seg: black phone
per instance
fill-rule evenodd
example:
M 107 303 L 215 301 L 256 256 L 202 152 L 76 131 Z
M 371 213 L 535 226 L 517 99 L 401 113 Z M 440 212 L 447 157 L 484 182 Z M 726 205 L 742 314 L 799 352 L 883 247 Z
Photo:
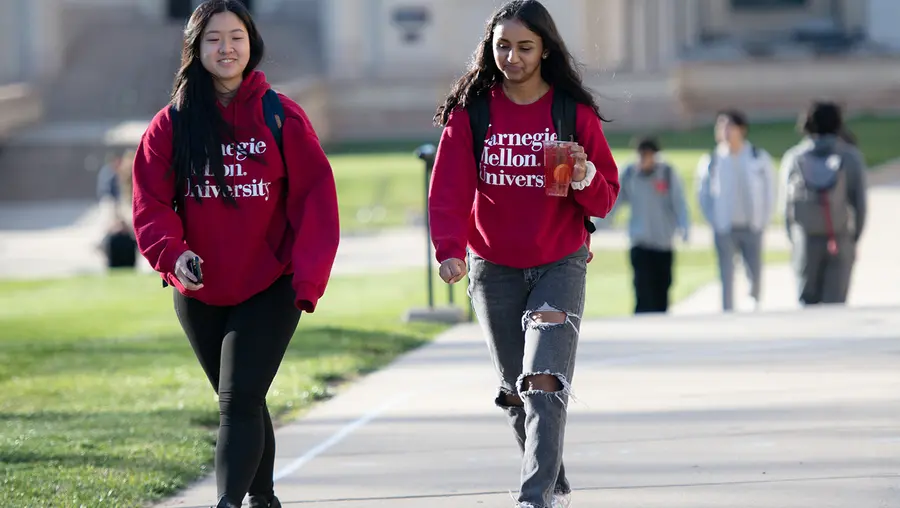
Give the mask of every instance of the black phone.
M 201 271 L 200 260 L 198 256 L 195 256 L 187 261 L 187 267 L 195 277 L 197 281 L 197 284 L 201 284 L 203 280 L 202 269 Z

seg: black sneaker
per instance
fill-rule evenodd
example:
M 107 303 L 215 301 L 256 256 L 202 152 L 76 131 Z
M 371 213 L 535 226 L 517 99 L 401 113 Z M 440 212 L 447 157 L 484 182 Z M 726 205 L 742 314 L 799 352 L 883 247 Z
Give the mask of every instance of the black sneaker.
M 251 496 L 249 500 L 249 508 L 283 508 L 278 498 L 273 496 L 271 500 L 267 500 L 264 496 Z

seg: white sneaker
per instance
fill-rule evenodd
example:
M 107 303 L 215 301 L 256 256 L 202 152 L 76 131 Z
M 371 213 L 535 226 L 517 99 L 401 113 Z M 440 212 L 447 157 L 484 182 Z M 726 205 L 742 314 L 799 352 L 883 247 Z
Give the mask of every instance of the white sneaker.
M 554 493 L 553 498 L 552 504 L 552 508 L 570 508 L 571 504 L 571 494 L 569 493 L 565 494 L 561 493 Z M 515 501 L 517 497 L 509 490 L 510 497 Z M 516 508 L 518 508 L 520 505 L 516 503 Z
M 552 508 L 569 508 L 571 505 L 571 493 L 562 494 L 564 493 L 554 493 L 553 499 Z

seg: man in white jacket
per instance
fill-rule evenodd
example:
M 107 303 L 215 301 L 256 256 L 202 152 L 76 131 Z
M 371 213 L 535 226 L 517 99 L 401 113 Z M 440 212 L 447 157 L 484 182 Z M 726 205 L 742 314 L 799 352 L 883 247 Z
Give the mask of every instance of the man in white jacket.
M 758 310 L 761 290 L 763 234 L 772 217 L 775 204 L 776 189 L 774 165 L 769 154 L 764 150 L 752 145 L 747 139 L 747 119 L 742 112 L 735 110 L 726 110 L 718 113 L 715 127 L 716 149 L 700 158 L 697 170 L 697 194 L 703 215 L 713 229 L 722 285 L 722 307 L 726 312 L 734 309 L 734 256 L 741 254 L 751 287 L 750 294 Z

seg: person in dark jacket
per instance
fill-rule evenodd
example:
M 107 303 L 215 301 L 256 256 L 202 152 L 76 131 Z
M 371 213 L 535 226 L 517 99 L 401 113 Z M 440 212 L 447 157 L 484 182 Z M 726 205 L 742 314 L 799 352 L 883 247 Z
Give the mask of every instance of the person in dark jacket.
M 782 206 L 786 222 L 786 230 L 792 244 L 792 262 L 798 282 L 798 297 L 801 304 L 846 303 L 858 243 L 865 227 L 867 210 L 866 165 L 860 151 L 847 140 L 840 107 L 832 102 L 816 102 L 811 105 L 802 122 L 802 129 L 806 136 L 800 143 L 786 152 L 782 160 Z

